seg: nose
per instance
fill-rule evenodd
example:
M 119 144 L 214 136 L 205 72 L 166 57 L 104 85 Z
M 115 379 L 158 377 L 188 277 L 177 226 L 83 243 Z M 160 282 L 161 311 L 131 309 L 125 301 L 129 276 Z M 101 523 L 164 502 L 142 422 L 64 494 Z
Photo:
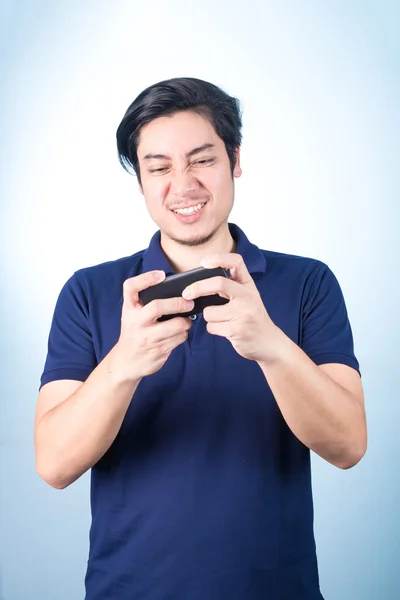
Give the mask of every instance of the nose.
M 170 191 L 171 195 L 184 198 L 189 194 L 195 192 L 197 188 L 196 182 L 193 176 L 189 171 L 176 169 L 173 173 L 171 177 L 170 184 Z

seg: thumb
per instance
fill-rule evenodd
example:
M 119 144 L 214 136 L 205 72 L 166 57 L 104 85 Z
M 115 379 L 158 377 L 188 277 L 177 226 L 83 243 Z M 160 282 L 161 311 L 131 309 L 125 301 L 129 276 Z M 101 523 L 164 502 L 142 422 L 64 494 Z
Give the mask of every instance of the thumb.
M 134 307 L 141 306 L 138 294 L 141 291 L 159 283 L 165 279 L 165 271 L 150 271 L 128 279 L 124 281 L 123 288 L 123 296 L 124 304 Z

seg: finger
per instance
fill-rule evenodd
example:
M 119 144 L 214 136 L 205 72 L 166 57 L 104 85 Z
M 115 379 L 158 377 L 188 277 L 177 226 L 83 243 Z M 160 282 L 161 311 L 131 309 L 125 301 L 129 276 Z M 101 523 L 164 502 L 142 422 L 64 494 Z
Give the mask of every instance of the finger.
M 232 279 L 242 284 L 253 283 L 251 276 L 249 273 L 242 256 L 236 253 L 218 253 L 202 258 L 201 265 L 206 268 L 212 268 L 221 267 L 230 270 Z
M 232 324 L 229 322 L 222 322 L 220 323 L 207 323 L 206 326 L 208 333 L 222 337 L 223 337 L 229 340 L 233 335 L 232 328 Z
M 213 323 L 226 322 L 231 321 L 235 319 L 235 315 L 232 308 L 232 303 L 230 302 L 224 305 L 212 306 L 205 307 L 203 311 L 203 316 L 204 320 L 208 323 Z
M 168 342 L 170 343 L 170 349 L 171 351 L 178 347 L 180 345 L 187 341 L 188 337 L 188 334 L 186 330 L 184 333 L 181 333 L 169 338 Z
M 152 328 L 151 343 L 157 343 L 177 337 L 179 338 L 192 327 L 192 322 L 189 318 L 181 317 L 177 317 L 175 318 L 164 322 L 156 323 Z
M 241 288 L 241 284 L 225 277 L 212 277 L 207 279 L 201 280 L 193 283 L 183 290 L 182 296 L 187 299 L 193 299 L 202 296 L 206 296 L 214 294 L 218 294 L 226 298 L 231 299 L 240 295 L 243 291 Z
M 159 283 L 165 279 L 165 272 L 156 270 L 143 273 L 137 276 L 125 280 L 123 284 L 123 296 L 124 302 L 134 306 L 141 305 L 138 294 L 141 291 Z
M 188 334 L 186 330 L 184 333 L 177 334 L 171 337 L 166 340 L 159 342 L 158 349 L 161 354 L 169 354 L 176 348 L 180 345 L 186 342 L 188 338 Z
M 176 298 L 158 299 L 153 300 L 142 308 L 142 314 L 145 322 L 153 322 L 163 315 L 178 314 L 190 312 L 193 308 L 194 304 L 192 300 L 188 301 L 181 297 L 174 297 Z

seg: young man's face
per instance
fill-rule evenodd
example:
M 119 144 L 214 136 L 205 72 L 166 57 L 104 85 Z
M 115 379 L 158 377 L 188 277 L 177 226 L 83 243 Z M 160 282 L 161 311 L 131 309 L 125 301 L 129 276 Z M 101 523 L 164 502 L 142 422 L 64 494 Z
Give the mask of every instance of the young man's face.
M 193 112 L 186 111 L 176 113 L 171 116 L 154 119 L 141 129 L 137 152 L 138 156 L 141 180 L 141 191 L 144 195 L 150 215 L 164 235 L 184 245 L 193 246 L 202 244 L 211 239 L 214 235 L 227 220 L 232 209 L 234 197 L 234 186 L 230 163 L 224 143 L 207 120 Z M 198 212 L 187 215 L 176 214 L 173 209 L 182 209 L 187 207 L 201 208 Z M 237 160 L 233 175 L 238 178 L 241 174 L 238 151 Z

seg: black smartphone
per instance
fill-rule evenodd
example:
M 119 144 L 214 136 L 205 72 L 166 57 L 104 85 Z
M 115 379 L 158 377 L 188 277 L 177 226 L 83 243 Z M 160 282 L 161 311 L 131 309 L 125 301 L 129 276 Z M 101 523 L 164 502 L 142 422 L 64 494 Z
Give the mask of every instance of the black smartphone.
M 181 296 L 184 289 L 191 284 L 197 281 L 217 276 L 230 277 L 229 272 L 221 267 L 209 269 L 204 267 L 200 267 L 188 271 L 167 276 L 162 282 L 139 292 L 139 298 L 143 306 L 155 299 L 163 299 L 177 297 Z M 222 305 L 228 303 L 228 299 L 221 297 L 218 293 L 213 295 L 205 296 L 194 299 L 194 306 L 192 310 L 188 312 L 161 316 L 156 320 L 161 321 L 168 320 L 177 316 L 188 317 L 202 312 L 205 307 L 213 305 Z

